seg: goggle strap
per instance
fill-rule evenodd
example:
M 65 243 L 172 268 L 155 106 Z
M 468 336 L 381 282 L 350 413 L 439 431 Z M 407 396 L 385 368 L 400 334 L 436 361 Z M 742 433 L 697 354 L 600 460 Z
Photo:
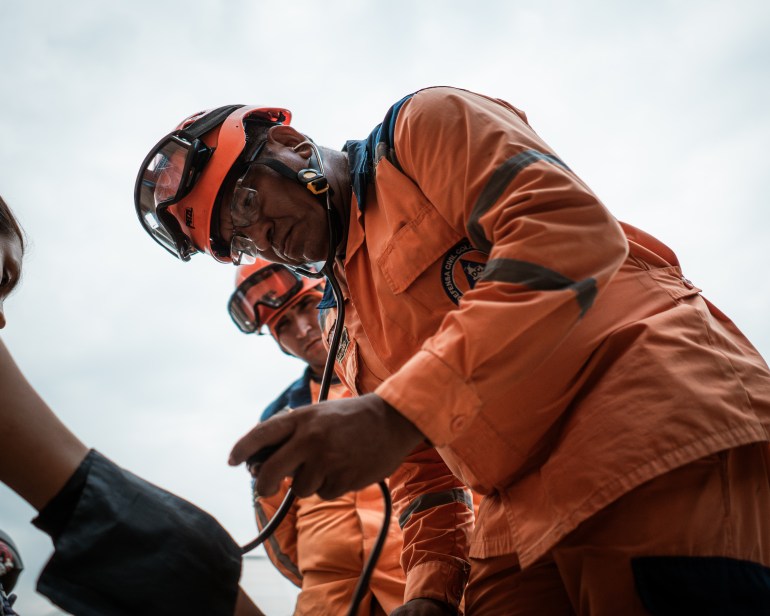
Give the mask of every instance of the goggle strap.
M 286 178 L 297 181 L 297 172 L 292 169 L 283 163 L 275 159 L 266 159 L 264 160 L 259 160 L 253 164 L 257 164 L 267 166 Z
M 329 189 L 328 183 L 325 177 L 316 169 L 303 169 L 298 172 L 293 170 L 282 162 L 275 159 L 265 159 L 252 163 L 266 166 L 272 169 L 281 175 L 305 186 L 312 193 L 317 196 L 321 195 Z M 311 171 L 315 175 L 310 175 Z
M 215 109 L 209 112 L 178 133 L 187 137 L 192 141 L 201 137 L 210 131 L 222 124 L 232 112 L 245 106 L 243 105 L 227 105 Z

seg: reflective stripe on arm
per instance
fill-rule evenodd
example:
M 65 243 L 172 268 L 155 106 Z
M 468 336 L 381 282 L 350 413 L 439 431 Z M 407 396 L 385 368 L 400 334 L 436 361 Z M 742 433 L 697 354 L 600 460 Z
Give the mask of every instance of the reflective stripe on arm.
M 452 489 L 445 491 L 422 495 L 412 500 L 399 517 L 399 526 L 403 529 L 406 525 L 413 514 L 421 512 L 429 509 L 452 503 L 463 503 L 472 511 L 473 507 L 470 493 L 466 490 L 460 489 Z
M 283 522 L 267 540 L 265 550 L 271 561 L 281 574 L 298 587 L 302 586 L 303 577 L 298 567 L 297 558 L 296 501 Z M 258 528 L 262 530 L 275 513 L 285 494 L 286 486 L 275 495 L 268 498 L 260 497 L 253 487 L 253 503 Z
M 597 294 L 596 280 L 592 278 L 576 281 L 544 266 L 535 263 L 513 259 L 497 258 L 489 261 L 480 279 L 488 281 L 508 282 L 520 284 L 534 290 L 560 290 L 568 287 L 575 291 L 581 310 L 581 316 L 590 308 Z M 510 157 L 497 167 L 481 192 L 474 205 L 468 220 L 467 229 L 469 236 L 474 245 L 488 253 L 492 250 L 493 244 L 488 238 L 480 222 L 480 218 L 489 211 L 523 169 L 537 162 L 546 161 L 570 171 L 569 167 L 557 157 L 550 154 L 531 149 Z
M 581 317 L 590 308 L 597 294 L 596 280 L 590 277 L 580 281 L 575 281 L 554 271 L 537 264 L 513 259 L 498 258 L 489 260 L 480 276 L 480 280 L 492 282 L 508 282 L 522 285 L 534 290 L 554 290 L 571 289 L 575 292 L 577 301 L 581 309 Z
M 528 150 L 513 156 L 498 166 L 484 187 L 473 207 L 467 226 L 469 237 L 476 247 L 489 253 L 493 245 L 484 232 L 479 220 L 494 204 L 502 195 L 510 183 L 514 180 L 521 170 L 538 161 L 548 161 L 569 170 L 568 166 L 555 156 L 534 150 Z
M 469 574 L 467 557 L 474 518 L 470 495 L 459 479 L 453 475 L 435 448 L 424 442 L 411 453 L 390 477 L 389 483 L 393 497 L 394 510 L 398 516 L 403 535 L 402 567 L 408 579 L 404 600 L 420 597 L 437 599 L 454 606 L 459 602 Z

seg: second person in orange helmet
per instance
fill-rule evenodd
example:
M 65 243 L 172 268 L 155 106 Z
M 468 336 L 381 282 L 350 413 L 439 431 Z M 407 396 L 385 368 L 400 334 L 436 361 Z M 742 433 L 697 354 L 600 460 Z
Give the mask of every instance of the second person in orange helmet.
M 284 576 L 300 588 L 295 610 L 296 615 L 336 616 L 346 613 L 366 557 L 371 550 L 383 520 L 383 497 L 376 485 L 357 492 L 350 492 L 327 502 L 316 496 L 296 499 L 283 521 L 265 545 L 271 561 Z M 244 333 L 269 332 L 282 350 L 308 364 L 302 376 L 287 387 L 263 412 L 261 420 L 317 401 L 327 353 L 319 324 L 317 307 L 322 297 L 322 281 L 301 277 L 285 266 L 258 260 L 254 264 L 238 267 L 236 278 L 236 289 L 229 301 L 228 310 L 235 324 Z M 400 565 L 402 541 L 397 521 L 391 517 L 388 537 L 369 583 L 369 588 L 359 608 L 359 613 L 374 616 L 388 614 L 403 603 L 405 577 Z M 272 518 L 287 492 L 291 481 L 285 480 L 277 494 L 262 497 L 254 487 L 253 495 L 256 520 L 260 530 Z M 350 393 L 336 377 L 329 388 L 328 400 L 349 397 Z

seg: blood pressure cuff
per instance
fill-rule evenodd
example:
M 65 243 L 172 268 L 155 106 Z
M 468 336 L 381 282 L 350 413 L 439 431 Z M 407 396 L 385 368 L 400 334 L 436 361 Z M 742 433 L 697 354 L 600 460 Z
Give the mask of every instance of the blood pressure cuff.
M 83 616 L 120 616 L 184 614 L 205 614 L 209 616 L 232 616 L 237 596 L 241 565 L 240 549 L 213 517 L 186 501 L 149 483 L 119 467 L 93 449 L 67 484 L 32 523 L 53 536 L 55 551 L 38 580 L 37 590 L 66 611 Z

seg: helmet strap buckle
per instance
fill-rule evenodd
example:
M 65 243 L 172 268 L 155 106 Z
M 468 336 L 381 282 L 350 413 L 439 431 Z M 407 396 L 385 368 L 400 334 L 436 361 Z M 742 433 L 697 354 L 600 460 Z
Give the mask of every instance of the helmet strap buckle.
M 315 169 L 309 168 L 301 169 L 297 174 L 297 180 L 307 188 L 313 195 L 320 195 L 326 193 L 329 189 L 329 183 L 325 176 Z

